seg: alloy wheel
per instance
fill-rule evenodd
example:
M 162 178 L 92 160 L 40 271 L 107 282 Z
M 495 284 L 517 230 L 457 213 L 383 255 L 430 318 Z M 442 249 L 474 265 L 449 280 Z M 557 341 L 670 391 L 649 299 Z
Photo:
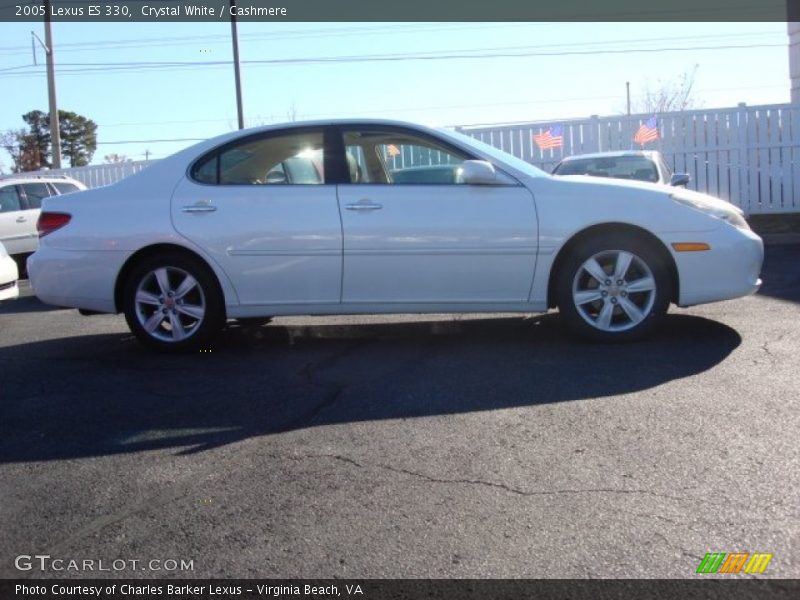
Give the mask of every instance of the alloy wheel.
M 171 266 L 165 266 L 154 269 L 141 278 L 135 294 L 135 311 L 138 322 L 147 334 L 160 341 L 170 343 L 180 342 L 192 336 L 201 326 L 206 314 L 206 300 L 202 287 L 190 273 L 183 269 Z
M 631 329 L 640 324 L 652 311 L 656 296 L 656 280 L 649 266 L 638 256 L 632 252 L 620 250 L 611 250 L 596 253 L 583 263 L 574 276 L 572 288 L 572 297 L 577 313 L 591 326 L 603 332 L 619 332 Z

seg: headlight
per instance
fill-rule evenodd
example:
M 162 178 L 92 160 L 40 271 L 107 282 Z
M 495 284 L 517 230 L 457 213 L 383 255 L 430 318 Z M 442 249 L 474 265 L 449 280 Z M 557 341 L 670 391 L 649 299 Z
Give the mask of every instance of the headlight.
M 740 229 L 751 230 L 744 217 L 744 213 L 739 209 L 722 200 L 687 190 L 672 193 L 671 198 L 677 202 L 704 213 L 723 220 Z

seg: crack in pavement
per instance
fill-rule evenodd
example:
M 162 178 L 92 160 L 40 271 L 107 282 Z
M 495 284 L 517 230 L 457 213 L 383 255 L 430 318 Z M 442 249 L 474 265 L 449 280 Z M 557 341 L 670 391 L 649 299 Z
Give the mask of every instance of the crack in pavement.
M 341 360 L 368 345 L 376 342 L 379 338 L 369 338 L 356 341 L 330 356 L 316 363 L 308 363 L 299 373 L 309 385 L 316 386 L 328 391 L 328 395 L 320 403 L 305 414 L 295 419 L 286 426 L 287 430 L 301 429 L 311 426 L 320 414 L 335 404 L 351 384 L 327 380 L 319 377 L 319 372 L 336 366 Z M 390 380 L 393 373 L 407 370 L 410 365 L 426 359 L 426 353 L 424 351 L 417 353 L 410 361 L 403 361 L 395 368 L 380 376 Z M 358 383 L 369 383 L 369 380 L 363 380 Z M 428 343 L 425 348 L 429 349 L 432 344 Z
M 786 332 L 782 332 L 776 339 L 768 340 L 763 342 L 760 347 L 762 351 L 768 355 L 772 359 L 776 358 L 776 356 L 769 347 L 771 344 L 775 344 L 781 342 L 789 334 Z
M 308 363 L 299 373 L 310 385 L 319 387 L 328 391 L 327 396 L 319 403 L 305 414 L 298 417 L 286 426 L 286 430 L 291 430 L 309 427 L 323 411 L 335 404 L 347 387 L 346 384 L 323 380 L 318 377 L 319 371 L 333 367 L 345 357 L 366 345 L 372 343 L 372 339 L 364 339 L 348 345 L 330 356 L 316 363 Z
M 665 536 L 659 532 L 653 530 L 652 535 L 653 535 L 662 539 L 667 547 L 680 552 L 682 556 L 688 557 L 698 561 L 702 560 L 701 556 L 693 554 L 680 546 L 680 545 L 674 543 Z
M 581 488 L 550 490 L 539 490 L 531 491 L 513 487 L 506 484 L 476 479 L 456 478 L 452 479 L 438 478 L 418 472 L 382 464 L 364 464 L 345 456 L 332 454 L 306 454 L 291 456 L 273 456 L 277 458 L 286 458 L 299 461 L 307 459 L 330 459 L 340 461 L 358 468 L 376 468 L 425 480 L 432 483 L 474 485 L 503 490 L 512 494 L 526 497 L 589 494 L 633 494 L 648 495 L 660 498 L 678 501 L 682 501 L 685 499 L 648 490 L 612 488 Z

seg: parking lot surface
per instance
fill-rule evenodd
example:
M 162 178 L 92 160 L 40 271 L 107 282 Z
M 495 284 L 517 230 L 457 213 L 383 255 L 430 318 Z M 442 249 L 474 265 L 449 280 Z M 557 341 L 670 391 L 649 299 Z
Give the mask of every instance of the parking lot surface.
M 639 344 L 607 346 L 575 342 L 562 333 L 557 315 L 403 315 L 382 317 L 282 318 L 260 328 L 231 325 L 207 352 L 166 357 L 141 348 L 129 333 L 121 316 L 80 317 L 77 312 L 43 306 L 25 285 L 22 299 L 0 306 L 0 577 L 392 577 L 691 577 L 706 552 L 768 552 L 774 555 L 764 577 L 800 577 L 800 246 L 768 247 L 762 293 L 744 299 L 687 309 L 672 308 L 661 333 Z M 14 557 L 38 554 L 66 559 L 141 560 L 149 567 L 107 572 L 17 571 Z M 192 570 L 153 570 L 147 560 L 192 560 Z

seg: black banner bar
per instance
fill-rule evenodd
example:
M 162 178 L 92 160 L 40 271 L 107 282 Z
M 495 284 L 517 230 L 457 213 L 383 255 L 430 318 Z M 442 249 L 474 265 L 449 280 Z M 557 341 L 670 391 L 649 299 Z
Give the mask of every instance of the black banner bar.
M 800 2 L 796 0 L 670 0 L 666 2 L 645 2 L 641 0 L 432 0 L 237 0 L 233 5 L 227 0 L 51 0 L 50 16 L 54 22 L 194 22 L 229 21 L 233 9 L 239 21 L 280 22 L 488 22 L 521 21 L 602 22 L 639 21 L 688 22 L 694 21 L 717 22 L 783 22 L 800 20 Z M 41 21 L 46 11 L 44 0 L 0 0 L 0 21 Z
M 196 600 L 258 599 L 329 600 L 508 600 L 577 600 L 632 599 L 679 600 L 699 598 L 710 600 L 750 600 L 795 599 L 800 597 L 800 580 L 739 579 L 707 579 L 699 575 L 697 579 L 677 580 L 349 580 L 124 580 L 103 579 L 41 580 L 0 580 L 0 596 L 3 600 L 30 598 L 53 600 L 99 598 L 103 599 Z

